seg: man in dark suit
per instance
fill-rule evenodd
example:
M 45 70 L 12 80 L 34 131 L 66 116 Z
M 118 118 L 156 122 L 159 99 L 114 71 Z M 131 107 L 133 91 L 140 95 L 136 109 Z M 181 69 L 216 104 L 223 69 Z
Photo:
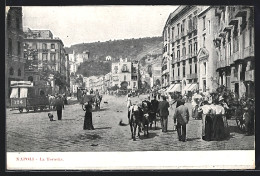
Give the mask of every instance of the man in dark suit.
M 183 99 L 180 100 L 179 99 L 177 103 L 181 105 L 180 106 L 176 108 L 174 116 L 174 122 L 175 124 L 177 119 L 177 127 L 176 125 L 179 141 L 181 141 L 185 142 L 186 140 L 186 124 L 188 123 L 189 119 L 189 112 L 188 107 L 183 104 L 185 104 L 185 100 Z
M 162 126 L 162 132 L 167 132 L 167 128 L 168 118 L 169 112 L 168 107 L 169 109 L 169 104 L 166 100 L 166 97 L 165 96 L 161 97 L 163 98 L 163 101 L 159 102 L 158 111 L 161 118 Z
M 63 100 L 61 96 L 58 96 L 56 100 L 56 107 L 58 119 L 59 120 L 63 119 L 62 118 L 62 109 L 64 109 L 64 104 Z

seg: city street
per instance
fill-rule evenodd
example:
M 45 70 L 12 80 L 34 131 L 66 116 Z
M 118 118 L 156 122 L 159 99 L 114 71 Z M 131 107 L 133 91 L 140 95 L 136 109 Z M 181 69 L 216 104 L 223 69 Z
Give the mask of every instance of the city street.
M 7 152 L 74 152 L 97 151 L 186 151 L 191 150 L 195 151 L 200 150 L 250 150 L 254 149 L 254 142 L 255 136 L 246 136 L 240 132 L 236 125 L 235 120 L 229 120 L 230 134 L 230 138 L 224 141 L 212 141 L 208 142 L 201 139 L 201 120 L 195 120 L 191 118 L 187 127 L 187 142 L 180 142 L 177 138 L 177 131 L 173 131 L 173 116 L 174 108 L 170 110 L 170 114 L 168 124 L 168 133 L 162 133 L 160 128 L 156 130 L 153 128 L 150 132 L 149 138 L 144 138 L 141 132 L 141 137 L 134 141 L 131 138 L 131 134 L 129 125 L 120 127 L 119 122 L 121 120 L 128 125 L 126 102 L 126 97 L 115 97 L 108 95 L 104 95 L 103 98 L 100 111 L 93 112 L 93 124 L 96 130 L 83 130 L 84 112 L 78 103 L 74 103 L 70 100 L 71 105 L 66 105 L 64 110 L 62 120 L 58 122 L 56 111 L 52 111 L 55 121 L 50 121 L 48 117 L 48 111 L 40 112 L 25 112 L 21 113 L 17 110 L 6 109 L 6 147 Z M 145 97 L 143 94 L 140 98 L 134 97 L 131 102 L 139 102 Z M 157 124 L 161 128 L 159 120 Z M 190 108 L 192 106 L 188 104 Z

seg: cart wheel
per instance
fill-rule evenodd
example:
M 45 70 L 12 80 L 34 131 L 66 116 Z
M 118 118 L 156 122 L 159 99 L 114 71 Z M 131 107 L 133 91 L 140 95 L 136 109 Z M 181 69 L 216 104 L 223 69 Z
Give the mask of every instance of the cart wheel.
M 23 108 L 19 108 L 19 112 L 22 113 L 23 112 Z
M 242 117 L 243 116 L 239 117 L 236 117 L 236 122 L 238 127 L 240 131 L 245 132 L 245 122 Z
M 26 112 L 28 113 L 29 112 L 29 108 L 26 108 Z

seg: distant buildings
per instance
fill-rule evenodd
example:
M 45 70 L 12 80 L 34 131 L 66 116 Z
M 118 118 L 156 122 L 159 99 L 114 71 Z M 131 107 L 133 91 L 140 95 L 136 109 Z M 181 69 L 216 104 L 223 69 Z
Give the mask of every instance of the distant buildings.
M 247 6 L 181 6 L 170 14 L 163 31 L 164 41 L 164 50 L 162 64 L 162 85 L 168 92 L 179 91 L 183 94 L 188 91 L 197 90 L 201 92 L 211 92 L 221 85 L 225 85 L 230 90 L 234 92 L 240 97 L 243 95 L 250 97 L 254 97 L 255 84 L 254 73 L 254 64 L 255 60 L 254 53 L 254 8 Z
M 124 59 L 121 58 L 119 62 L 114 62 L 113 61 L 111 70 L 112 76 L 112 86 L 118 86 L 119 88 L 123 86 L 124 87 L 127 89 L 133 89 L 131 90 L 138 89 L 138 81 L 139 77 L 138 70 L 138 63 L 133 63 L 127 60 L 127 59 L 128 58 Z
M 68 54 L 69 56 L 70 70 L 70 74 L 73 73 L 75 74 L 78 70 L 78 68 L 80 65 L 82 63 L 88 60 L 89 60 L 89 51 L 85 50 L 87 51 L 83 51 L 83 53 L 78 53 L 76 54 L 73 49 L 73 52 Z
M 8 8 L 7 6 L 6 14 L 5 43 L 6 43 L 5 56 L 5 86 L 6 98 L 7 106 L 9 103 L 9 98 L 11 91 L 10 87 L 10 83 L 11 81 L 15 81 L 24 80 L 24 67 L 25 61 L 23 53 L 23 42 L 24 36 L 23 31 L 22 12 L 22 8 L 20 7 L 12 7 Z

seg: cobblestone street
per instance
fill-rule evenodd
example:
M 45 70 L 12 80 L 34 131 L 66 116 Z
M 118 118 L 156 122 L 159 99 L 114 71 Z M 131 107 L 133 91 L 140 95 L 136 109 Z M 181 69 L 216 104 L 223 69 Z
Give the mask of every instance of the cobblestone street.
M 56 111 L 53 111 L 54 117 L 56 121 L 50 122 L 46 112 L 25 112 L 21 113 L 17 110 L 12 111 L 7 108 L 6 126 L 7 152 L 73 152 L 96 151 L 186 151 L 191 150 L 195 151 L 200 150 L 250 150 L 254 149 L 254 144 L 255 136 L 246 136 L 240 132 L 236 125 L 235 120 L 228 120 L 231 134 L 230 138 L 224 141 L 212 141 L 208 142 L 201 139 L 201 121 L 197 120 L 191 119 L 187 127 L 187 142 L 179 142 L 177 138 L 177 131 L 173 131 L 173 116 L 174 108 L 170 110 L 170 114 L 168 124 L 168 128 L 169 132 L 163 134 L 160 129 L 155 130 L 151 129 L 149 138 L 144 138 L 142 132 L 140 138 L 135 141 L 131 140 L 130 126 L 119 126 L 119 122 L 122 118 L 123 123 L 128 123 L 127 117 L 125 97 L 116 98 L 111 96 L 105 95 L 101 104 L 101 110 L 93 113 L 93 124 L 95 128 L 93 131 L 83 130 L 84 112 L 79 104 L 74 104 L 66 105 L 63 114 L 63 119 L 58 122 Z M 145 96 L 140 96 L 140 99 L 136 97 L 131 101 L 138 102 Z M 162 126 L 158 121 L 157 126 Z M 109 102 L 106 104 L 102 103 L 105 101 Z

